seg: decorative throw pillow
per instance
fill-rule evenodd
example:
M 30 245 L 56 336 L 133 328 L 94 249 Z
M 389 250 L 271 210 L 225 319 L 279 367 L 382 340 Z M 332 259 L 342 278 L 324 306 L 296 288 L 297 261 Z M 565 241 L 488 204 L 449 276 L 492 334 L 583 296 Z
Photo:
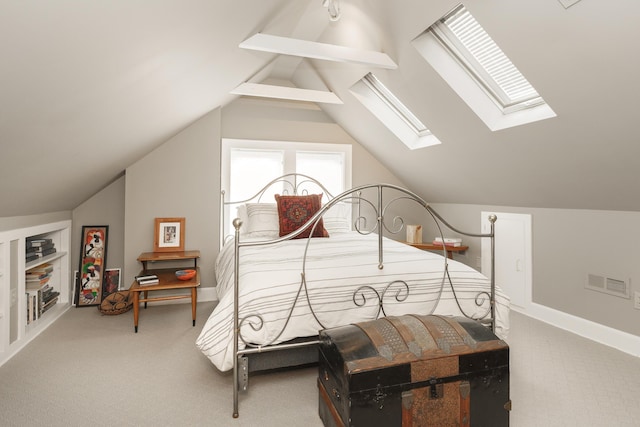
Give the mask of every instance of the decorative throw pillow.
M 321 207 L 322 194 L 313 194 L 315 195 L 297 196 L 287 196 L 275 195 L 278 210 L 279 226 L 279 235 L 283 236 L 295 231 L 306 223 Z M 329 237 L 328 232 L 324 229 L 322 217 L 320 218 L 314 230 L 312 237 Z M 294 238 L 308 238 L 310 234 L 313 224 L 308 224 L 307 229 Z

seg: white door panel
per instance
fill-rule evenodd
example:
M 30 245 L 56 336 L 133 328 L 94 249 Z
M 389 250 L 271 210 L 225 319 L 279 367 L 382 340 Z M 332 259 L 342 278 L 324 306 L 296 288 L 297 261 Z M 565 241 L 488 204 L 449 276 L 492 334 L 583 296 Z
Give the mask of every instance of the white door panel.
M 491 214 L 495 214 L 497 218 L 495 225 L 495 270 L 496 284 L 511 298 L 511 305 L 525 310 L 531 302 L 532 261 L 531 254 L 531 214 L 521 214 L 490 212 L 481 212 L 482 233 L 490 232 L 490 224 L 487 217 Z M 490 275 L 490 242 L 487 238 L 482 241 L 482 273 Z

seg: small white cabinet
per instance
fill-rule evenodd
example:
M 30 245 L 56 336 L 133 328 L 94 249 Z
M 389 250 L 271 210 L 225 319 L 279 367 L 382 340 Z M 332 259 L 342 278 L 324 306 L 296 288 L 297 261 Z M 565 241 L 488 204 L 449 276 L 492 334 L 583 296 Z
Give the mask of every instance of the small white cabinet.
M 50 325 L 72 305 L 73 283 L 70 272 L 70 244 L 71 220 L 57 222 L 0 232 L 0 365 L 7 361 L 43 330 Z M 33 319 L 27 319 L 30 309 L 26 281 L 26 272 L 45 263 L 52 264 L 52 269 L 47 284 L 58 294 L 56 304 Z M 56 249 L 54 253 L 26 262 L 27 240 L 33 238 L 50 239 Z

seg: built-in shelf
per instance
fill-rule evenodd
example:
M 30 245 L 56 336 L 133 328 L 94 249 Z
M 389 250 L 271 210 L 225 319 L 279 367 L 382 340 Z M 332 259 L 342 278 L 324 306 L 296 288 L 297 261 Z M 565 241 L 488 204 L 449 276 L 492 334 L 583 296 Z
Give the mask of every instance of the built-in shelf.
M 52 262 L 60 258 L 66 257 L 67 256 L 67 252 L 65 251 L 61 251 L 44 257 L 38 260 L 32 261 L 28 263 L 25 264 L 25 270 L 27 270 L 31 269 L 48 262 Z
M 69 254 L 70 244 L 71 220 L 56 222 L 0 232 L 0 365 L 7 361 L 71 307 L 73 284 L 71 279 Z M 46 283 L 55 293 L 40 292 L 44 287 L 35 290 L 27 288 L 26 277 L 28 271 L 45 264 L 51 264 L 50 277 Z M 26 263 L 27 243 L 32 238 L 50 238 L 57 251 Z M 44 305 L 47 297 L 52 297 L 57 292 L 56 298 L 51 298 L 51 306 Z M 43 296 L 42 304 L 34 298 L 34 293 L 38 297 Z

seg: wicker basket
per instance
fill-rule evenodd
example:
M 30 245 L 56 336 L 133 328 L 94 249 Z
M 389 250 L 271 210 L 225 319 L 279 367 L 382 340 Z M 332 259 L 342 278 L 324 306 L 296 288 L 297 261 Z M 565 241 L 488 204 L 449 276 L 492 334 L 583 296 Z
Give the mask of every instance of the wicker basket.
M 97 309 L 104 315 L 117 315 L 122 314 L 128 311 L 133 307 L 133 303 L 131 293 L 127 290 L 120 290 L 112 293 L 105 297 Z

